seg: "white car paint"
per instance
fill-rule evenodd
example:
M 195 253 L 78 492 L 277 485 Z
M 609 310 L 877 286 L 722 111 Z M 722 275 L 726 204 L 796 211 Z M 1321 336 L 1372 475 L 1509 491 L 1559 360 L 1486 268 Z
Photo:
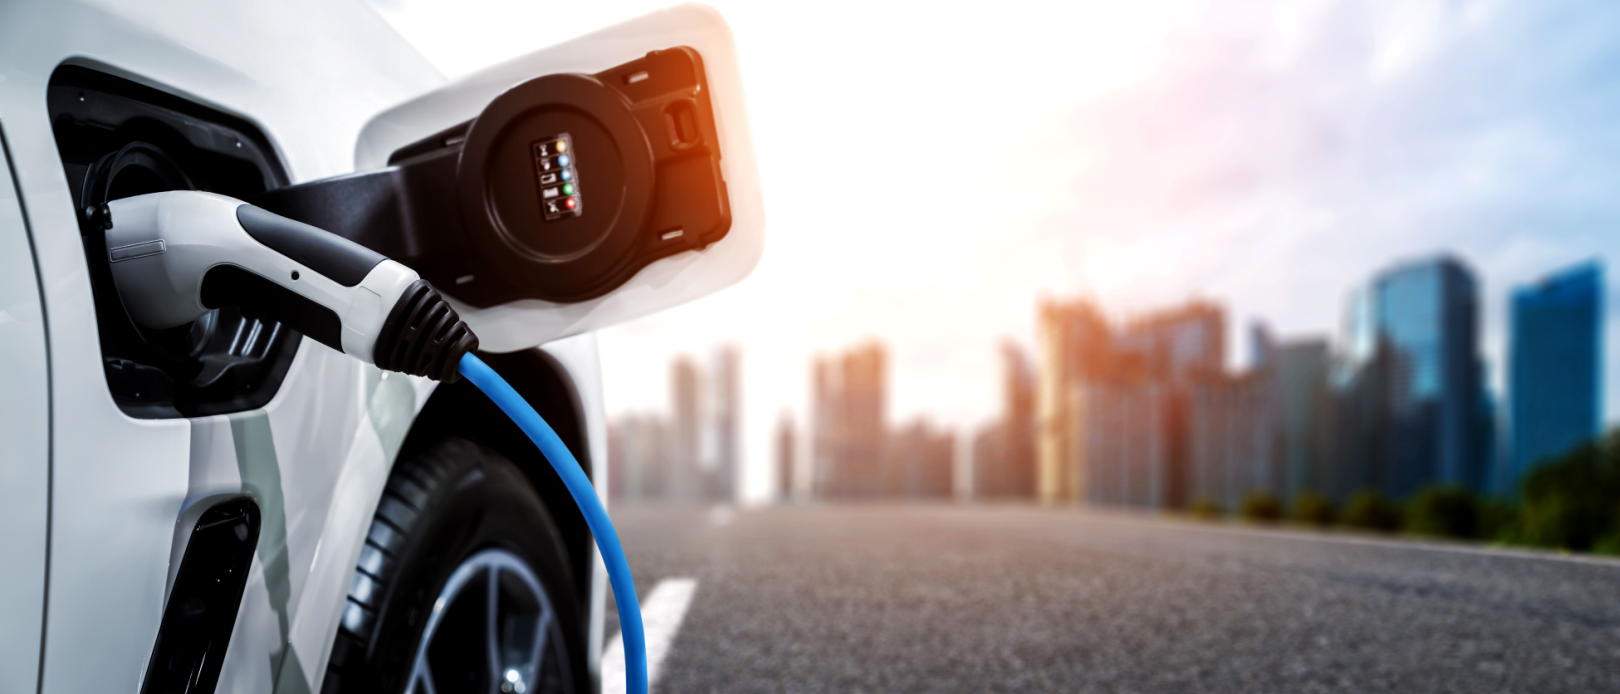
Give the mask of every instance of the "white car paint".
M 49 372 L 46 358 L 45 323 L 31 245 L 5 150 L 0 149 L 0 558 L 0 652 L 0 692 L 30 691 L 37 677 L 44 594 L 49 486 Z M 4 136 L 6 123 L 0 118 L 0 140 Z
M 178 520 L 201 494 L 191 490 L 192 469 L 236 466 L 192 450 L 193 424 L 185 419 L 137 420 L 124 415 L 112 402 L 103 376 L 92 299 L 74 211 L 43 103 L 51 71 L 65 62 L 95 67 L 192 98 L 259 123 L 276 143 L 291 175 L 299 181 L 346 172 L 359 125 L 380 108 L 439 85 L 443 79 L 381 20 L 363 7 L 317 2 L 249 6 L 208 3 L 113 7 L 89 2 L 25 2 L 0 5 L 0 112 L 27 215 L 44 291 L 52 381 L 50 578 L 44 624 L 7 624 L 0 628 L 44 632 L 44 656 L 34 668 L 41 692 L 133 691 L 140 687 L 166 597 Z M 288 605 L 295 608 L 320 541 L 336 476 L 361 434 L 360 367 L 352 360 L 306 340 L 276 400 L 261 415 L 316 451 L 308 477 L 289 470 L 285 477 L 306 486 L 285 489 L 284 499 L 296 512 L 286 537 Z M 232 653 L 265 664 L 285 652 L 319 653 L 325 646 L 314 641 L 284 645 L 281 629 L 243 633 L 256 623 L 250 606 L 272 601 L 266 590 L 256 587 L 248 592 Z M 222 691 L 271 691 L 267 677 L 249 687 L 248 672 L 233 671 L 222 676 Z M 350 423 L 301 432 L 296 425 L 328 419 Z M 321 17 L 323 39 L 309 37 L 310 17 Z M 365 486 L 374 492 L 383 481 L 381 464 Z M 301 416 L 287 405 L 315 405 L 316 411 Z
M 707 250 L 658 262 L 609 297 L 571 307 L 530 301 L 480 312 L 488 346 L 510 351 L 539 345 L 567 369 L 579 391 L 591 460 L 605 461 L 606 447 L 594 329 L 710 293 L 745 276 L 761 253 L 763 217 L 729 30 L 711 9 L 687 7 L 635 21 L 477 73 L 451 85 L 380 18 L 360 3 L 302 0 L 259 3 L 58 0 L 0 2 L 0 116 L 15 181 L 7 174 L 0 201 L 0 416 L 0 612 L 0 691 L 56 693 L 138 690 L 191 524 L 208 504 L 224 495 L 250 494 L 264 513 L 260 538 L 218 692 L 318 692 L 363 536 L 405 432 L 432 392 L 432 382 L 383 372 L 305 339 L 275 397 L 261 410 L 195 419 L 133 419 L 117 409 L 105 383 L 88 274 L 75 215 L 45 107 L 46 84 L 55 68 L 68 63 L 115 74 L 242 117 L 265 130 L 295 184 L 377 164 L 389 145 L 425 137 L 446 117 L 474 115 L 502 86 L 562 69 L 596 71 L 669 45 L 690 44 L 705 54 L 727 149 L 724 164 L 735 210 L 731 236 Z M 599 566 L 592 578 L 590 663 L 599 664 L 604 578 Z M 593 481 L 605 492 L 605 464 Z

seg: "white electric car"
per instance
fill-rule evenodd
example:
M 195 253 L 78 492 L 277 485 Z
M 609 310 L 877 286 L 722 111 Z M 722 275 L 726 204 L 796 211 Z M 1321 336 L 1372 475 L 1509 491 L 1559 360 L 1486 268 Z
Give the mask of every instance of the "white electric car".
M 732 37 L 717 13 L 700 6 L 678 6 L 448 81 L 366 5 L 328 0 L 124 4 L 91 0 L 0 0 L 0 693 L 152 692 L 584 692 L 599 689 L 605 581 L 589 532 L 557 476 L 528 440 L 466 381 L 442 382 L 379 370 L 256 311 L 224 305 L 177 329 L 145 330 L 130 320 L 108 267 L 135 251 L 107 248 L 108 202 L 158 191 L 197 190 L 235 198 L 336 232 L 412 266 L 444 294 L 481 341 L 480 353 L 560 434 L 600 490 L 605 488 L 605 431 L 594 330 L 709 294 L 746 276 L 763 249 L 763 213 Z M 557 199 L 549 175 L 577 176 Z M 705 210 L 668 211 L 697 199 Z M 620 135 L 640 127 L 647 141 Z

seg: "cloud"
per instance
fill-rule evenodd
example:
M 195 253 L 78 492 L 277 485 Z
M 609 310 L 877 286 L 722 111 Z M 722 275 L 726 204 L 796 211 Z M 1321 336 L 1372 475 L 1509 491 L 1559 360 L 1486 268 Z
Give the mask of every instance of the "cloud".
M 1284 22 L 1245 21 L 1192 36 L 1175 63 L 1140 85 L 1059 112 L 1027 137 L 1009 178 L 1044 219 L 1034 230 L 1013 230 L 1058 255 L 1065 289 L 1094 293 L 1119 311 L 1140 310 L 1191 295 L 1216 295 L 1241 316 L 1265 318 L 1289 332 L 1332 332 L 1348 290 L 1396 259 L 1450 249 L 1471 261 L 1486 286 L 1486 350 L 1501 364 L 1505 292 L 1564 264 L 1595 255 L 1614 262 L 1620 249 L 1620 75 L 1620 8 L 1569 2 L 1417 2 L 1321 2 Z M 1611 378 L 1610 402 L 1620 393 Z

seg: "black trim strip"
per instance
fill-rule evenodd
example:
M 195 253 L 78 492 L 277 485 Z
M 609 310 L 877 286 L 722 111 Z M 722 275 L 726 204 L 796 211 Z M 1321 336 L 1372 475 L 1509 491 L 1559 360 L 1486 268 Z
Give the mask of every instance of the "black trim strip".
M 222 502 L 206 510 L 196 522 L 182 559 L 165 610 L 141 690 L 141 694 L 166 694 L 177 692 L 208 694 L 215 690 L 239 609 L 260 531 L 260 509 L 250 498 L 241 497 Z

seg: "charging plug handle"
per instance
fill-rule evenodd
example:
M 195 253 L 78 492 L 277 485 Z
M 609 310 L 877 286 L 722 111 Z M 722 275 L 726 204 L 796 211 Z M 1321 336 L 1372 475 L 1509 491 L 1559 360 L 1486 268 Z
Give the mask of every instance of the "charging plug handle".
M 185 324 L 218 307 L 231 306 L 281 322 L 319 342 L 384 369 L 450 382 L 460 379 L 457 369 L 462 355 L 477 349 L 478 340 L 445 299 L 413 270 L 346 239 L 227 197 L 192 191 L 170 191 L 109 202 L 107 238 L 109 264 L 122 301 L 131 318 L 144 328 L 165 329 Z

